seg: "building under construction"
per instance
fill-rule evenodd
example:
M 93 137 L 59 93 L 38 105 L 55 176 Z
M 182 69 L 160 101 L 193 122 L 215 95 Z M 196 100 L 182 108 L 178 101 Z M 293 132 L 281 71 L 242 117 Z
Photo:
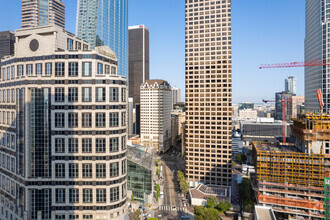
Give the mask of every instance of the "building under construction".
M 299 217 L 303 219 L 324 219 L 324 188 L 325 164 L 324 155 L 320 154 L 313 154 L 301 153 L 295 147 L 285 146 L 268 143 L 253 142 L 254 160 L 256 170 L 257 194 L 258 203 L 271 206 L 275 212 L 283 214 L 286 219 L 299 219 Z

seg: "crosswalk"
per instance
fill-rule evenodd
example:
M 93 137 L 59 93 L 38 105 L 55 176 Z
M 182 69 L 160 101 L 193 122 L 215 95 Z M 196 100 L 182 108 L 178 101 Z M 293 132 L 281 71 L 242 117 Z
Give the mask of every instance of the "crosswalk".
M 159 208 L 159 210 L 170 211 L 178 211 L 185 212 L 187 211 L 186 207 L 176 207 L 166 206 L 160 205 Z

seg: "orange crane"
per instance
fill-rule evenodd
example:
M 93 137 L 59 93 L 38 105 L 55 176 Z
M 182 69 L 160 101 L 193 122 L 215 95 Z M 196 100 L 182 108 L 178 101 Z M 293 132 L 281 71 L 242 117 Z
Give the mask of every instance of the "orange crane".
M 330 65 L 330 59 L 328 58 L 318 58 L 320 59 L 316 59 L 308 61 L 296 62 L 286 63 L 268 64 L 264 64 L 260 65 L 259 69 L 274 68 L 280 68 L 299 67 L 318 66 L 325 66 Z M 286 143 L 286 131 L 285 112 L 285 96 L 283 96 L 282 103 L 282 119 L 283 127 L 282 132 L 283 142 Z M 323 110 L 324 103 L 321 89 L 316 90 L 320 108 L 320 112 L 324 111 Z M 268 102 L 272 102 L 274 101 L 264 100 L 262 101 L 266 103 Z

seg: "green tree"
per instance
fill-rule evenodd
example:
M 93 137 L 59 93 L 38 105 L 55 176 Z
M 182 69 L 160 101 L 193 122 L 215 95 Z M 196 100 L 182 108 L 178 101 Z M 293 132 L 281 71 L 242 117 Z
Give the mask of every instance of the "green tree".
M 134 201 L 134 196 L 132 192 L 131 197 L 131 201 L 134 202 L 135 200 Z
M 236 161 L 240 163 L 242 162 L 242 155 L 241 154 L 237 154 L 236 157 Z
M 159 200 L 160 194 L 160 184 L 158 184 L 156 186 L 156 190 L 155 195 L 157 202 Z
M 177 178 L 178 182 L 182 182 L 180 181 L 185 180 L 185 177 L 183 172 L 181 171 L 177 171 Z
M 187 179 L 185 179 L 181 181 L 180 184 L 180 188 L 183 194 L 186 195 L 188 193 L 189 189 L 189 185 L 186 180 Z
M 221 201 L 217 204 L 219 205 L 217 207 L 218 211 L 222 212 L 220 213 L 225 212 L 229 210 L 230 210 L 231 206 L 231 204 L 227 201 Z
M 215 209 L 211 208 L 204 208 L 200 206 L 196 206 L 195 209 L 195 219 L 198 220 L 219 220 L 219 211 Z
M 139 219 L 140 214 L 140 210 L 138 210 L 140 209 L 136 210 L 133 216 L 133 219 L 135 220 L 139 220 L 140 218 Z
M 254 203 L 252 198 L 253 192 L 252 186 L 251 184 L 251 180 L 246 178 L 243 178 L 242 182 L 239 186 L 240 190 L 241 198 L 243 202 L 243 210 L 246 212 L 253 212 L 254 208 Z
M 158 218 L 148 218 L 148 220 L 158 220 Z
M 212 208 L 213 209 L 217 206 L 218 202 L 217 198 L 212 196 L 209 196 L 206 202 L 207 204 L 207 208 Z

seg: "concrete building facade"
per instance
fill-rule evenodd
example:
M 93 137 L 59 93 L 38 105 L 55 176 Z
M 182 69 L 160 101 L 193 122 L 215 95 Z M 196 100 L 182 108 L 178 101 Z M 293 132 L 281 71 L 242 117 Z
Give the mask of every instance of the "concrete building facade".
M 73 219 L 123 219 L 127 213 L 126 182 L 127 162 L 126 158 L 127 124 L 126 78 L 117 75 L 117 59 L 115 53 L 107 46 L 90 49 L 88 43 L 56 26 L 45 26 L 41 28 L 16 30 L 15 34 L 16 38 L 15 55 L 2 59 L 0 90 L 0 125 L 0 158 L 1 162 L 0 171 L 1 186 L 0 207 L 0 219 L 44 220 Z
M 171 142 L 171 113 L 172 107 L 171 92 L 171 88 L 168 82 L 161 80 L 148 80 L 140 87 L 141 95 L 140 99 L 141 103 L 141 141 L 142 145 L 147 146 L 151 146 L 155 147 L 158 152 L 166 152 L 170 148 Z
M 15 38 L 14 33 L 10 31 L 4 31 L 0 32 L 0 59 L 5 56 L 12 55 L 14 54 L 14 50 Z M 0 65 L 1 67 L 1 62 Z
M 181 89 L 176 87 L 172 87 L 171 90 L 172 88 L 172 101 L 173 105 L 174 105 L 181 102 Z
M 285 92 L 293 94 L 297 94 L 296 89 L 296 77 L 294 76 L 288 76 L 285 80 Z
M 231 0 L 224 0 L 220 1 L 216 0 L 186 0 L 185 5 L 185 24 L 186 30 L 185 34 L 186 80 L 186 167 L 186 173 L 190 186 L 196 187 L 199 183 L 231 186 L 231 150 L 232 120 L 232 104 L 231 49 Z
M 65 28 L 65 4 L 60 0 L 22 0 L 22 15 L 21 28 L 30 28 L 42 26 L 52 25 L 56 25 L 60 27 Z

